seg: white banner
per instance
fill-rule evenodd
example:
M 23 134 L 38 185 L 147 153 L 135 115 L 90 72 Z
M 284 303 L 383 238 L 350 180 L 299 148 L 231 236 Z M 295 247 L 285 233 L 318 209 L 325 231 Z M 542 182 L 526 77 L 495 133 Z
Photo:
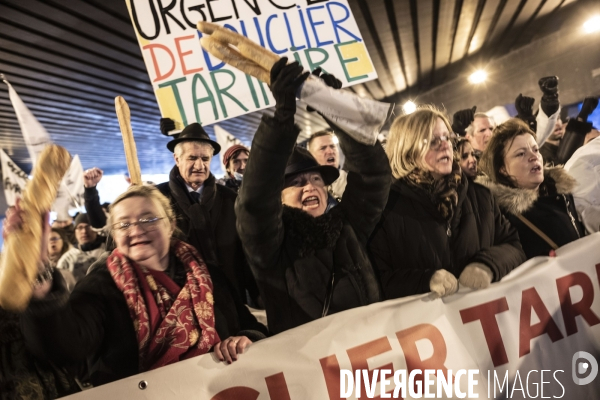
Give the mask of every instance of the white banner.
M 273 106 L 274 102 L 267 85 L 229 66 L 225 65 L 202 49 L 199 42 L 200 33 L 196 29 L 197 21 L 207 21 L 219 24 L 238 32 L 277 54 L 300 62 L 308 71 L 320 67 L 336 76 L 346 86 L 376 79 L 377 75 L 347 0 L 326 1 L 322 0 L 263 0 L 188 2 L 183 0 L 173 0 L 165 7 L 159 2 L 139 0 L 126 0 L 133 24 L 162 116 L 175 120 L 178 131 L 190 123 L 197 122 L 205 125 Z
M 394 396 L 394 375 L 398 376 L 398 395 L 391 398 L 400 398 L 404 386 L 406 398 L 420 398 L 409 391 L 436 393 L 426 398 L 466 398 L 525 399 L 534 398 L 597 399 L 600 394 L 597 361 L 600 357 L 600 233 L 579 240 L 558 250 L 556 258 L 540 257 L 530 260 L 498 283 L 485 290 L 473 292 L 464 290 L 445 299 L 431 299 L 429 294 L 383 302 L 333 315 L 296 328 L 254 344 L 230 366 L 218 362 L 212 353 L 138 375 L 73 396 L 73 399 L 119 399 L 294 400 L 340 400 L 340 390 L 348 390 L 348 377 L 340 389 L 340 377 L 345 377 L 345 370 L 371 370 L 370 376 L 389 369 L 386 391 Z M 415 374 L 430 369 L 451 372 L 450 396 L 440 382 L 441 396 L 437 394 L 437 380 L 445 375 Z M 368 386 L 361 385 L 361 399 L 374 397 L 366 396 Z M 374 398 L 380 398 L 380 387 L 377 383 Z M 355 387 L 350 398 L 355 399 Z
M 2 181 L 4 188 L 5 198 L 7 206 L 14 206 L 18 197 L 20 197 L 28 180 L 28 175 L 21 170 L 9 157 L 4 151 L 0 149 L 0 158 L 2 173 Z
M 9 89 L 9 96 L 19 123 L 23 136 L 26 145 L 33 165 L 35 165 L 37 158 L 42 151 L 46 144 L 52 143 L 49 135 L 45 128 L 39 122 L 23 102 L 11 85 L 7 80 L 4 80 Z
M 83 197 L 84 193 L 84 185 L 83 168 L 78 155 L 75 155 L 71 162 L 70 166 L 62 181 L 58 191 L 57 197 L 53 206 L 53 211 L 57 211 L 57 220 L 67 220 L 69 216 L 68 212 L 70 209 L 79 208 L 84 205 L 84 201 Z
M 33 166 L 45 145 L 52 143 L 50 136 L 46 130 L 23 102 L 7 80 L 2 80 L 9 86 L 9 96 L 16 114 Z M 83 195 L 84 191 L 83 180 L 83 169 L 78 154 L 72 160 L 70 167 L 61 183 L 57 197 L 53 205 L 52 210 L 57 212 L 58 219 L 67 219 L 69 209 L 83 207 Z M 9 201 L 7 196 L 7 204 L 12 205 Z M 5 188 L 6 194 L 6 180 L 4 180 Z M 3 162 L 3 173 L 4 171 L 4 160 Z
M 215 124 L 214 129 L 217 143 L 221 146 L 221 150 L 219 154 L 220 158 L 220 164 L 223 165 L 223 156 L 229 147 L 238 144 L 243 144 L 242 142 L 223 128 Z

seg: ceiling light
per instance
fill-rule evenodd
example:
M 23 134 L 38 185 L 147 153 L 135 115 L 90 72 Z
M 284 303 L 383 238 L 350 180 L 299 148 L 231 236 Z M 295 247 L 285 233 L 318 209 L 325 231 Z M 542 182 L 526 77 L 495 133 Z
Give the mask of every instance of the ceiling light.
M 487 78 L 487 73 L 483 70 L 477 70 L 469 76 L 469 81 L 473 84 L 478 84 L 484 82 Z
M 415 103 L 410 100 L 403 104 L 403 110 L 405 114 L 410 114 L 417 110 L 416 109 L 417 107 Z
M 600 31 L 600 16 L 596 15 L 585 22 L 583 26 L 586 33 L 591 33 L 595 32 Z
M 332 139 L 333 143 L 337 145 L 338 143 L 339 145 L 339 138 L 338 140 L 337 136 L 333 135 Z

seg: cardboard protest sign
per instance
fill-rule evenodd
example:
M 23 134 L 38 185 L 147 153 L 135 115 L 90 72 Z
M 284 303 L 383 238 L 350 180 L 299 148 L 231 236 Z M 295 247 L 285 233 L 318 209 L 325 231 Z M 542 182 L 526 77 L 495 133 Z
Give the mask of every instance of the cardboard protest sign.
M 207 354 L 134 376 L 75 395 L 73 399 L 100 400 L 116 398 L 140 399 L 273 400 L 364 398 L 451 398 L 520 399 L 539 398 L 596 399 L 600 389 L 598 365 L 600 352 L 600 232 L 557 249 L 557 258 L 538 257 L 528 261 L 499 282 L 479 291 L 464 290 L 443 299 L 434 299 L 428 294 L 387 301 L 353 309 L 319 319 L 253 344 L 231 366 L 217 361 L 215 354 Z M 362 372 L 362 381 L 349 385 L 357 370 Z M 381 376 L 387 371 L 387 380 Z
M 264 0 L 188 2 L 174 0 L 165 7 L 160 2 L 135 0 L 126 0 L 133 24 L 156 96 L 162 116 L 175 120 L 177 131 L 194 121 L 205 125 L 273 106 L 274 102 L 267 85 L 210 56 L 200 45 L 199 40 L 202 34 L 196 30 L 196 22 L 201 21 L 214 22 L 240 33 L 280 56 L 286 56 L 291 60 L 298 60 L 308 71 L 320 67 L 339 78 L 345 86 L 375 79 L 377 75 L 350 9 L 347 0 L 324 0 L 276 1 Z

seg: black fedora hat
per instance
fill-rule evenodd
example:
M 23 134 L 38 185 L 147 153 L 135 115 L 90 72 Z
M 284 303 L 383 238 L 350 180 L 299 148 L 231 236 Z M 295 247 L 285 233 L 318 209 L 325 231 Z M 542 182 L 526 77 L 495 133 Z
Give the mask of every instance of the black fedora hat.
M 287 178 L 293 175 L 306 172 L 315 171 L 320 173 L 326 186 L 331 185 L 339 176 L 339 172 L 337 168 L 327 165 L 319 165 L 315 158 L 311 155 L 309 151 L 303 148 L 296 146 L 288 161 L 285 171 L 285 177 Z
M 213 155 L 217 155 L 220 151 L 221 147 L 218 143 L 210 139 L 209 135 L 205 131 L 202 126 L 198 123 L 192 123 L 184 128 L 184 129 L 176 138 L 171 141 L 167 143 L 167 148 L 172 152 L 174 152 L 175 146 L 181 142 L 190 141 L 195 141 L 206 142 L 210 144 L 214 149 Z

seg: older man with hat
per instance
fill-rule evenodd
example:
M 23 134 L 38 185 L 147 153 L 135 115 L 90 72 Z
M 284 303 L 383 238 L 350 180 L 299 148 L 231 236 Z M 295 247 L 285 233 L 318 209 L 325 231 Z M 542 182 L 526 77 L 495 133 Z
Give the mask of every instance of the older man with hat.
M 249 149 L 243 145 L 239 144 L 235 144 L 227 149 L 223 156 L 223 163 L 226 170 L 226 174 L 224 177 L 217 181 L 217 183 L 225 186 L 231 189 L 237 193 L 241 184 L 249 155 Z
M 330 165 L 320 165 L 308 151 L 295 146 L 300 130 L 294 123 L 296 108 L 295 94 L 307 76 L 297 62 L 287 65 L 285 56 L 271 70 L 271 90 L 276 101 L 274 117 L 264 116 L 253 140 L 252 151 L 236 203 L 237 225 L 249 262 L 262 294 L 271 333 L 278 333 L 333 313 L 373 303 L 381 300 L 378 284 L 366 250 L 367 240 L 378 222 L 387 200 L 391 179 L 390 167 L 384 151 L 380 144 L 369 146 L 359 143 L 337 127 L 339 141 L 346 158 L 348 181 L 344 196 L 338 205 L 328 210 L 327 186 L 339 177 L 338 169 Z
M 223 273 L 231 285 L 233 290 L 244 303 L 250 302 L 252 306 L 258 304 L 258 288 L 247 263 L 239 237 L 236 230 L 236 217 L 234 208 L 236 193 L 223 185 L 218 185 L 214 176 L 209 169 L 213 156 L 218 154 L 221 148 L 219 144 L 211 139 L 200 124 L 194 123 L 187 126 L 177 137 L 167 143 L 167 147 L 174 155 L 175 165 L 169 174 L 169 181 L 156 186 L 170 200 L 177 217 L 177 226 L 182 232 L 184 241 L 194 246 L 201 254 L 212 273 Z

